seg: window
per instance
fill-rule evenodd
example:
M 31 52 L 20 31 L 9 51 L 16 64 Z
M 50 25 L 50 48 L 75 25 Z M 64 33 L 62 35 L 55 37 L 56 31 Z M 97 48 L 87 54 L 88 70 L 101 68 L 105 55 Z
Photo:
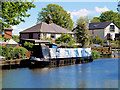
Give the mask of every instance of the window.
M 94 30 L 92 30 L 92 34 L 94 34 Z
M 115 29 L 114 25 L 110 25 L 110 31 L 113 32 L 115 31 Z
M 38 37 L 38 39 L 40 39 L 40 35 L 41 36 L 39 32 Z
M 30 33 L 29 35 L 29 39 L 33 39 L 33 33 Z
M 55 34 L 51 34 L 51 38 L 55 38 Z
M 46 39 L 46 33 L 43 33 L 43 38 Z

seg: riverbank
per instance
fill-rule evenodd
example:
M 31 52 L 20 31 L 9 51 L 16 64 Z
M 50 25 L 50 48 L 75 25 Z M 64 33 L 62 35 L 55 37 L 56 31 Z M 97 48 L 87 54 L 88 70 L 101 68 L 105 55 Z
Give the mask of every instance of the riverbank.
M 92 60 L 104 59 L 109 58 L 114 58 L 112 59 L 116 58 L 114 59 L 120 58 L 120 53 L 113 53 L 115 54 L 107 55 L 103 55 L 95 59 Z
M 59 58 L 46 60 L 40 61 L 33 60 L 27 59 L 20 59 L 16 60 L 18 59 L 14 60 L 5 60 L 0 62 L 0 67 L 3 69 L 7 69 L 22 68 L 26 68 L 24 67 L 29 68 L 37 68 L 52 67 L 57 67 L 71 65 L 79 64 L 92 62 L 93 61 L 92 57 L 86 57 L 84 58 Z

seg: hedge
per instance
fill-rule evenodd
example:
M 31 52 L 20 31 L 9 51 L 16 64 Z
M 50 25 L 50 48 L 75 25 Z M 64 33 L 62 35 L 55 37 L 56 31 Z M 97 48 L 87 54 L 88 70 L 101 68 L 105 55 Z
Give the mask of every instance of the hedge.
M 100 55 L 98 51 L 94 50 L 93 49 L 92 54 L 93 59 L 96 59 L 100 57 Z
M 27 53 L 27 49 L 26 49 L 23 47 L 10 47 L 2 46 L 2 56 L 3 56 L 7 59 L 15 59 L 24 58 L 25 57 Z

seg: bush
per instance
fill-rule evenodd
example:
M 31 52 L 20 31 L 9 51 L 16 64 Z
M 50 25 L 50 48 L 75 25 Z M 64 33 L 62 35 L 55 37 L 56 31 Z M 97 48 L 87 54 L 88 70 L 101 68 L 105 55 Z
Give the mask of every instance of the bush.
M 2 46 L 2 56 L 6 57 L 7 60 L 9 56 L 8 55 L 9 48 L 5 46 Z
M 27 53 L 27 49 L 26 49 L 23 47 L 9 47 L 9 48 L 5 46 L 2 46 L 2 56 L 3 56 L 7 59 L 11 59 L 20 58 L 24 58 L 25 57 Z
M 23 48 L 25 47 L 20 47 L 20 54 L 21 56 L 19 57 L 24 58 L 25 57 L 27 53 L 27 49 Z
M 97 36 L 91 38 L 90 40 L 90 44 L 96 44 L 103 45 L 103 39 L 98 35 L 99 36 L 95 35 Z
M 12 58 L 20 58 L 20 48 L 16 47 L 14 47 L 14 57 Z
M 100 55 L 98 51 L 94 50 L 93 49 L 92 54 L 93 59 L 96 59 L 100 57 Z
M 68 33 L 65 34 L 61 34 L 61 36 L 56 39 L 55 42 L 55 43 L 60 44 L 61 43 L 65 43 L 69 45 L 71 48 L 72 46 L 75 41 L 73 37 L 71 37 L 73 36 L 68 34 Z
M 33 47 L 34 44 L 29 42 L 25 42 L 24 45 L 24 46 L 26 49 L 31 51 Z
M 12 59 L 14 56 L 14 48 L 13 47 L 9 47 L 9 53 L 8 51 L 9 57 L 9 59 Z

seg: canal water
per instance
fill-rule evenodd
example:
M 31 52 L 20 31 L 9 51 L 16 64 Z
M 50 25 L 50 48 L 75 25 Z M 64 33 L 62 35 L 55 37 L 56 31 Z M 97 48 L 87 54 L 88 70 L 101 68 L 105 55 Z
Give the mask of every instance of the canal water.
M 7 70 L 2 70 L 2 87 L 5 88 L 118 88 L 118 59 L 100 59 L 96 60 L 92 61 L 94 62 L 89 63 L 72 65 L 68 66 L 51 68 L 39 68 L 35 69 L 23 68 Z

